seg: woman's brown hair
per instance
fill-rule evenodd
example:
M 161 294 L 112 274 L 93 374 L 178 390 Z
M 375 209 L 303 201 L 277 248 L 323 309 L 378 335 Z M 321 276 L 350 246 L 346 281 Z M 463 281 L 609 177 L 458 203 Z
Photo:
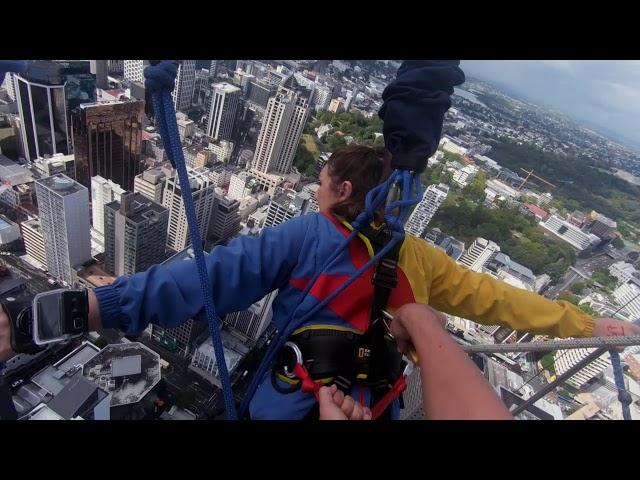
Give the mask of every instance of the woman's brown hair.
M 391 172 L 391 154 L 383 147 L 371 147 L 359 145 L 351 145 L 339 149 L 332 154 L 327 163 L 327 172 L 332 181 L 332 188 L 337 189 L 339 184 L 348 180 L 352 186 L 351 196 L 333 207 L 333 213 L 349 221 L 353 221 L 359 213 L 364 210 L 366 194 L 373 188 L 387 179 Z

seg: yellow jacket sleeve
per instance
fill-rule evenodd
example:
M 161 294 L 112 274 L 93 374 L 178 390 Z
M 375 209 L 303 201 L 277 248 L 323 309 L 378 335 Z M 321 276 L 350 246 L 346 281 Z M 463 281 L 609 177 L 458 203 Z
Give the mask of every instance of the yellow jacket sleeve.
M 552 301 L 532 292 L 517 288 L 488 275 L 474 272 L 462 265 L 458 264 L 442 251 L 421 241 L 416 241 L 416 247 L 421 251 L 417 252 L 416 259 L 421 259 L 423 263 L 422 268 L 431 286 L 429 294 L 429 304 L 440 311 L 472 320 L 481 324 L 507 326 L 515 330 L 560 337 L 583 337 L 592 336 L 594 325 L 593 319 L 576 306 L 566 301 Z

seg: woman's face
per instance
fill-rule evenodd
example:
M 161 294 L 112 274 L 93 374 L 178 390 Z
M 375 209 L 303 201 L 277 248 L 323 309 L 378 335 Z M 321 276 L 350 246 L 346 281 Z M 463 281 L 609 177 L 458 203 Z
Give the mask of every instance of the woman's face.
M 328 173 L 328 169 L 326 165 L 322 170 L 319 177 L 319 182 L 320 186 L 317 191 L 316 197 L 319 207 L 319 211 L 323 213 L 331 211 L 333 206 L 347 199 L 351 195 L 352 189 L 352 184 L 348 181 L 344 181 L 339 185 L 333 185 L 331 178 Z

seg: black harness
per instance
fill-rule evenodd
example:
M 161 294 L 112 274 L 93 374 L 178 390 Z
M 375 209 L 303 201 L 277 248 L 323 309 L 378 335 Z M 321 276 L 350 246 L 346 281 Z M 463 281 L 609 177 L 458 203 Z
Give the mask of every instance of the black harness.
M 299 362 L 305 367 L 313 380 L 334 383 L 344 392 L 348 393 L 354 384 L 371 388 L 373 405 L 387 392 L 402 373 L 404 366 L 402 356 L 389 332 L 383 312 L 387 305 L 391 292 L 397 285 L 397 266 L 399 254 L 402 243 L 400 242 L 383 257 L 376 265 L 372 279 L 374 290 L 369 326 L 365 332 L 361 333 L 348 329 L 325 326 L 313 326 L 300 329 L 291 336 L 276 358 L 272 372 L 272 386 L 281 393 L 291 393 L 300 389 L 301 383 L 292 372 L 295 365 Z M 378 229 L 368 226 L 360 231 L 371 243 L 375 254 L 379 252 L 391 239 L 391 233 L 385 228 Z M 277 377 L 290 384 L 291 388 L 282 388 L 277 381 Z M 306 418 L 318 418 L 317 405 Z M 384 414 L 388 418 L 389 408 Z

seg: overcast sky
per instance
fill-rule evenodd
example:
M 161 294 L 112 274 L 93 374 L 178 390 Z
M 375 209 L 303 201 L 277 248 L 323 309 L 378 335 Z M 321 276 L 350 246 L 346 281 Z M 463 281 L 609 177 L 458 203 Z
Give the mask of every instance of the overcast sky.
M 461 66 L 467 75 L 491 82 L 499 86 L 504 86 L 538 104 L 549 106 L 567 114 L 575 120 L 589 122 L 586 127 L 599 127 L 612 133 L 616 133 L 633 146 L 640 147 L 640 61 L 612 61 L 526 60 L 490 60 L 486 61 L 462 61 Z

